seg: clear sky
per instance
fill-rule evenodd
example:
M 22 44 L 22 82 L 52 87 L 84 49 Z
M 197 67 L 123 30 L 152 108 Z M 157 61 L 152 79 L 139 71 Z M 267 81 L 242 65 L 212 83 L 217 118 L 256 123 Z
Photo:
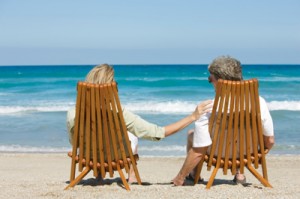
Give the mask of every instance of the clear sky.
M 102 63 L 117 64 L 206 64 L 219 55 L 231 55 L 246 64 L 300 64 L 300 0 L 254 0 L 250 1 L 236 0 L 138 0 L 80 0 L 0 0 L 0 65 L 41 65 L 64 64 L 98 64 Z

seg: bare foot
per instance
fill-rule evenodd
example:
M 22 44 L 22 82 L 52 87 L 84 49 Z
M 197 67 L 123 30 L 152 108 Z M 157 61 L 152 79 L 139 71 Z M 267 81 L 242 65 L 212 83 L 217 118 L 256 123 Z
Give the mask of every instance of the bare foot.
M 137 180 L 135 175 L 132 176 L 131 174 L 129 177 L 128 175 L 128 183 L 131 183 L 129 184 L 133 183 L 137 183 Z
M 237 184 L 245 184 L 246 182 L 246 176 L 245 178 L 244 174 L 237 173 L 234 178 L 233 181 L 234 182 Z
M 132 184 L 133 183 L 137 183 L 137 179 L 135 175 L 135 173 L 132 167 L 131 166 L 129 171 L 128 178 L 128 183 Z
M 184 184 L 184 178 L 179 177 L 181 176 L 176 176 L 172 181 L 175 187 L 176 186 L 183 186 Z

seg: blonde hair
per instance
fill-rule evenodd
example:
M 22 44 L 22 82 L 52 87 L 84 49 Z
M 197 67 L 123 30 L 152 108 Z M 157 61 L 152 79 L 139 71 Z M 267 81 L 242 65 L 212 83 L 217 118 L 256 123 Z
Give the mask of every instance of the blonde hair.
M 106 83 L 110 83 L 114 81 L 114 71 L 113 67 L 107 64 L 96 65 L 87 75 L 86 78 L 86 82 L 91 83 L 102 84 Z

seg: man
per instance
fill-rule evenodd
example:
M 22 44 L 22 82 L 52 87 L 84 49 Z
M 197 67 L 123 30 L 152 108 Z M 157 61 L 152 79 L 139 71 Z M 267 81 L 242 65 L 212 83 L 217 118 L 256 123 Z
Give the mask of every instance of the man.
M 209 118 L 212 113 L 206 113 L 199 118 L 195 123 L 195 129 L 188 132 L 187 147 L 187 155 L 183 165 L 176 177 L 172 180 L 175 186 L 183 186 L 186 178 L 193 179 L 194 177 L 194 170 L 197 165 L 202 157 L 206 153 L 208 146 L 212 143 L 208 129 Z M 242 69 L 241 65 L 239 61 L 231 57 L 227 56 L 222 56 L 213 60 L 211 64 L 208 67 L 210 74 L 208 81 L 213 84 L 215 91 L 217 85 L 218 79 L 230 80 L 235 81 L 240 81 L 243 79 L 242 74 Z M 264 99 L 260 97 L 261 114 L 263 131 L 265 148 L 270 150 L 274 144 L 274 135 L 273 122 L 268 109 L 266 103 Z M 237 183 L 245 183 L 246 179 L 244 175 L 239 173 L 239 170 L 233 180 Z

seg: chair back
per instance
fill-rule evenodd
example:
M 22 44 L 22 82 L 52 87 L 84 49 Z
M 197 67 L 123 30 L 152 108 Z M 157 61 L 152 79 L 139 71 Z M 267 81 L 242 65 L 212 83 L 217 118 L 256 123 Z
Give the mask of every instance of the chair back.
M 207 169 L 210 170 L 212 166 L 216 167 L 207 185 L 207 189 L 211 186 L 218 168 L 223 168 L 223 173 L 225 176 L 230 168 L 232 175 L 236 174 L 238 168 L 243 175 L 245 166 L 249 169 L 252 174 L 266 186 L 271 186 L 268 182 L 263 136 L 258 87 L 258 83 L 257 79 L 253 79 L 240 81 L 231 81 L 219 79 L 217 84 L 217 88 L 212 112 L 209 121 L 209 130 L 213 144 L 208 148 L 207 153 L 199 163 L 197 174 L 199 176 L 202 167 L 203 161 L 207 161 Z M 260 163 L 262 166 L 263 177 L 254 169 L 258 169 Z
M 78 171 L 82 172 L 83 168 L 86 167 L 93 171 L 95 177 L 100 175 L 103 179 L 108 171 L 112 178 L 115 171 L 125 168 L 126 172 L 129 172 L 130 163 L 134 168 L 137 179 L 140 180 L 136 165 L 136 161 L 133 155 L 128 135 L 123 116 L 117 89 L 117 86 L 115 82 L 108 84 L 94 84 L 83 82 L 78 82 L 77 87 L 77 94 L 73 143 L 71 173 L 71 182 L 75 177 L 75 167 L 78 162 Z
M 217 89 L 212 112 L 209 122 L 209 130 L 212 140 L 212 144 L 210 148 L 210 156 L 208 162 L 208 168 L 210 168 L 213 163 L 213 158 L 217 157 L 215 164 L 221 164 L 225 175 L 230 167 L 232 174 L 235 174 L 237 166 L 243 174 L 245 162 L 253 163 L 255 168 L 258 168 L 259 161 L 262 155 L 264 157 L 264 147 L 262 127 L 257 79 L 250 79 L 252 80 L 238 81 L 218 80 Z

